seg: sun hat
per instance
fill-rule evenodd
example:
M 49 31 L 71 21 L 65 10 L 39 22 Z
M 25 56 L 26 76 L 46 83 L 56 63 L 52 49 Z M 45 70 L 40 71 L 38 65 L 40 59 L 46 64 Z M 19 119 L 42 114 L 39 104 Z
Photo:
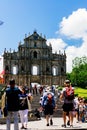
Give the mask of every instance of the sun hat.
M 50 92 L 51 89 L 49 85 L 46 89 L 46 92 Z

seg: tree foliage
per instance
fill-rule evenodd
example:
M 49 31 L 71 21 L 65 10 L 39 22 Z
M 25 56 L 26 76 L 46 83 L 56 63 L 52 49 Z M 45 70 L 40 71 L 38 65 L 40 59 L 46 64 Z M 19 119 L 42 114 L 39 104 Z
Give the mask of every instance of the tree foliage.
M 71 80 L 71 83 L 77 86 L 85 88 L 86 86 L 87 88 L 87 57 L 86 56 L 79 58 L 80 57 L 76 57 L 72 62 L 73 62 L 73 68 L 71 73 L 67 73 L 67 78 Z

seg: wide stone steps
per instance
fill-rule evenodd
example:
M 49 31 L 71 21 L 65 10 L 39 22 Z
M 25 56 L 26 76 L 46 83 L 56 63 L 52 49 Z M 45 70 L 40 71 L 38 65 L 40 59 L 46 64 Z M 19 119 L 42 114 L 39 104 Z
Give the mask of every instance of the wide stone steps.
M 32 108 L 32 110 L 35 110 L 37 107 L 37 110 L 40 106 L 39 102 L 41 95 L 37 94 L 39 95 L 33 95 L 33 100 L 31 104 Z M 57 104 L 58 107 L 54 113 L 54 117 L 62 117 L 62 104 L 58 99 Z

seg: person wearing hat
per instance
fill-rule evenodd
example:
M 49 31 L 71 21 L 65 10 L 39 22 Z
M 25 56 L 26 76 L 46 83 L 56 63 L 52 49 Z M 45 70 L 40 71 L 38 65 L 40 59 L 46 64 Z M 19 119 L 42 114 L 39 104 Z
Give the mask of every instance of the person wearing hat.
M 66 127 L 66 119 L 67 115 L 69 118 L 69 120 L 67 125 L 70 125 L 70 127 L 73 127 L 73 116 L 74 102 L 74 89 L 71 85 L 70 81 L 69 80 L 65 80 L 64 85 L 65 86 L 62 91 L 60 97 L 60 101 L 64 100 L 63 107 L 62 105 L 63 111 L 63 117 L 64 125 L 63 123 L 62 127 Z M 68 94 L 73 93 L 70 95 Z M 67 114 L 68 112 L 68 115 Z
M 7 109 L 8 113 L 6 119 L 6 125 L 7 123 L 6 127 L 7 126 L 6 130 L 11 130 L 11 120 L 13 116 L 14 122 L 14 130 L 19 130 L 19 126 L 18 125 L 19 121 L 18 118 L 19 104 L 19 96 L 18 96 L 21 92 L 21 91 L 15 84 L 15 80 L 13 79 L 11 79 L 9 83 L 9 87 L 7 87 L 5 93 L 6 91 L 6 101 Z
M 44 114 L 46 118 L 46 122 L 47 122 L 46 126 L 53 125 L 53 119 L 52 121 L 53 114 L 55 107 L 55 103 L 54 94 L 49 90 L 51 90 L 50 87 L 47 87 L 43 95 L 42 100 L 42 104 L 41 102 L 42 106 L 43 110 L 44 110 Z M 50 123 L 49 125 L 49 121 L 50 119 Z

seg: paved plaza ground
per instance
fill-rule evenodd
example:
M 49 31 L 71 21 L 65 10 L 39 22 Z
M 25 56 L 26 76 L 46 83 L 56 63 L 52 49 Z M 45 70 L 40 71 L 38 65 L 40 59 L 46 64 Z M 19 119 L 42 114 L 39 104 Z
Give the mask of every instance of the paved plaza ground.
M 74 118 L 73 128 L 70 128 L 68 125 L 67 128 L 62 128 L 61 126 L 63 123 L 63 119 L 58 117 L 59 118 L 55 118 L 54 116 L 53 121 L 53 126 L 46 126 L 46 122 L 45 118 L 40 119 L 42 120 L 33 121 L 29 121 L 28 124 L 28 129 L 26 130 L 59 130 L 66 129 L 70 130 L 68 129 L 72 130 L 71 129 L 75 130 L 79 129 L 77 130 L 87 130 L 87 123 L 76 123 L 76 121 Z M 0 130 L 6 130 L 6 124 L 0 124 Z M 13 124 L 11 124 L 11 130 L 14 130 Z M 19 127 L 20 129 L 21 125 L 19 122 Z

